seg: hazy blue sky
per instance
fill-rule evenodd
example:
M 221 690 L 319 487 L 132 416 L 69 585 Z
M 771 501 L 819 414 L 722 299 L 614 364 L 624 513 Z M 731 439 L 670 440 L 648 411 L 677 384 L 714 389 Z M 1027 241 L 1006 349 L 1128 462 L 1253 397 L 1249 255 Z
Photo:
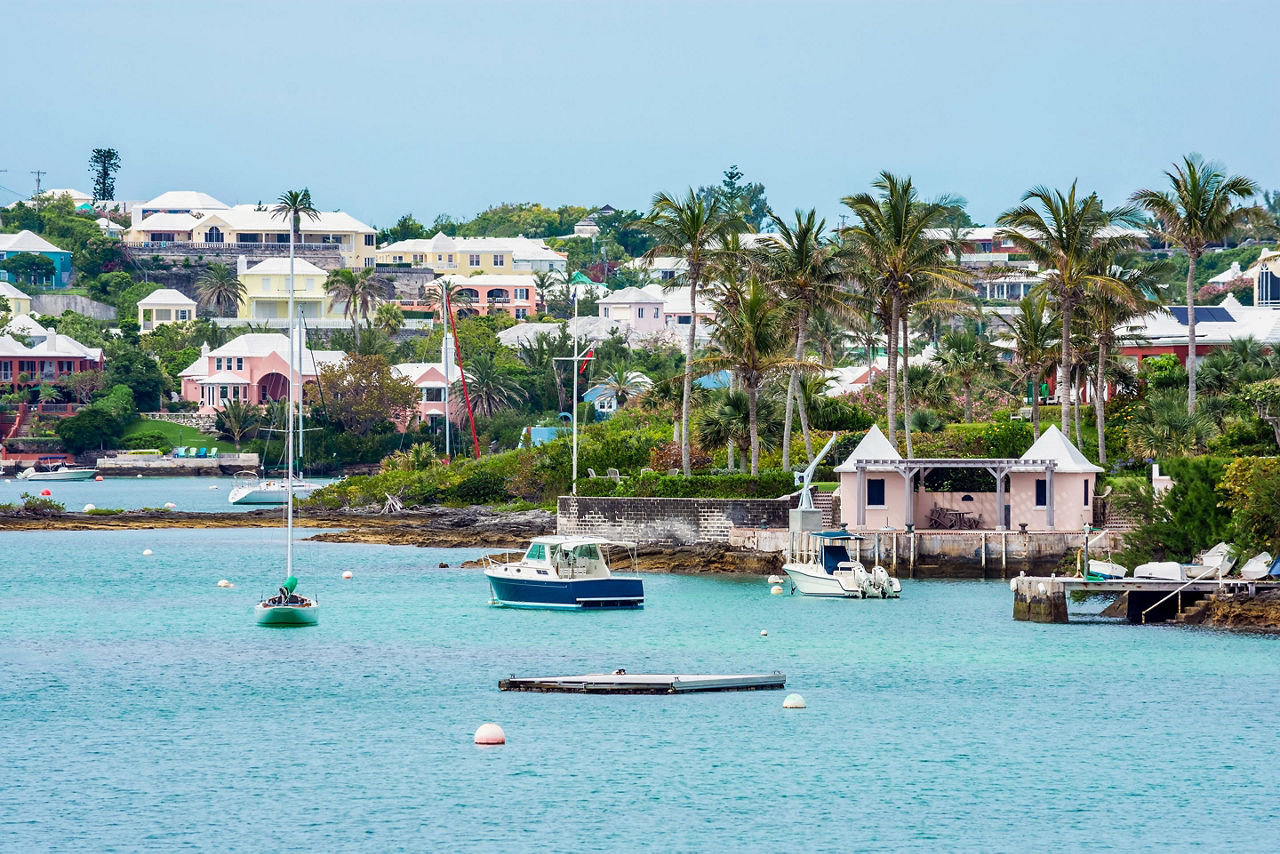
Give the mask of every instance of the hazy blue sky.
M 1271 187 L 1280 187 L 1280 116 L 1272 96 L 1280 69 L 1270 36 L 1248 35 L 1274 23 L 1274 6 L 1240 2 L 948 2 L 944 3 L 638 2 L 241 2 L 6 0 L 0 8 L 0 52 L 7 70 L 0 115 L 0 204 L 32 191 L 31 169 L 47 170 L 44 186 L 91 189 L 86 163 L 92 147 L 116 147 L 123 158 L 116 197 L 144 200 L 166 189 L 199 189 L 232 204 L 273 198 L 283 189 L 308 185 L 320 207 L 343 209 L 379 226 L 410 210 L 426 222 L 439 211 L 467 217 L 493 203 L 528 200 L 644 208 L 654 191 L 714 182 L 731 162 L 765 185 L 775 210 L 814 206 L 834 219 L 842 196 L 862 190 L 881 168 L 910 173 L 927 196 L 949 191 L 967 197 L 974 219 L 988 223 L 1032 184 L 1062 185 L 1076 177 L 1114 203 L 1138 186 L 1159 182 L 1161 169 L 1182 152 L 1199 151 Z

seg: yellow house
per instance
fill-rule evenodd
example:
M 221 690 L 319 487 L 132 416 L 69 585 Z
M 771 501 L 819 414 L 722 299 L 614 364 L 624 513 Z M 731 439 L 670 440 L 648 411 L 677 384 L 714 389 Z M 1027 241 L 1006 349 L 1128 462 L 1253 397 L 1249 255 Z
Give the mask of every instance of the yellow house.
M 475 275 L 528 275 L 539 272 L 564 272 L 567 262 L 566 256 L 551 249 L 540 239 L 525 238 L 451 237 L 440 232 L 432 238 L 399 241 L 376 249 L 377 264 L 429 268 L 440 274 Z
M 179 291 L 165 288 L 155 291 L 138 302 L 138 321 L 142 332 L 149 332 L 162 325 L 175 322 L 185 322 L 196 318 L 197 303 Z
M 29 315 L 31 311 L 31 298 L 8 282 L 0 281 L 0 296 L 6 299 L 9 304 L 9 313 L 14 317 L 21 315 Z
M 289 242 L 289 224 L 273 212 L 270 205 L 245 205 L 224 208 L 160 211 L 144 217 L 125 232 L 124 242 L 145 249 L 149 247 L 188 247 L 193 251 L 223 248 L 228 244 L 242 246 L 247 253 L 270 246 L 281 253 Z M 316 219 L 304 216 L 299 223 L 303 248 L 332 247 L 339 252 L 346 267 L 371 267 L 375 265 L 376 231 L 345 212 L 337 211 L 321 211 Z
M 288 317 L 289 258 L 270 258 L 249 268 L 242 257 L 238 277 L 245 287 L 245 301 L 241 303 L 238 314 L 240 319 L 257 320 L 284 319 Z M 330 309 L 330 300 L 324 289 L 327 272 L 303 259 L 294 259 L 294 299 L 300 316 L 313 319 L 343 319 L 345 307 L 341 303 Z

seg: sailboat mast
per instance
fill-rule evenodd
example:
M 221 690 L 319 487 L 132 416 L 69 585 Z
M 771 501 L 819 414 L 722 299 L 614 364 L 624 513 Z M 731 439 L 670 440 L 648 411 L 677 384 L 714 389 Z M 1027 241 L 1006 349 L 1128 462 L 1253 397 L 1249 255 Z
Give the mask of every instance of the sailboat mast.
M 286 454 L 287 460 L 286 499 L 286 577 L 292 576 L 293 548 L 293 497 L 294 463 L 294 374 L 296 366 L 294 325 L 295 321 L 294 278 L 295 256 L 294 238 L 299 215 L 296 211 L 290 213 L 288 318 L 289 352 L 288 400 L 286 428 Z

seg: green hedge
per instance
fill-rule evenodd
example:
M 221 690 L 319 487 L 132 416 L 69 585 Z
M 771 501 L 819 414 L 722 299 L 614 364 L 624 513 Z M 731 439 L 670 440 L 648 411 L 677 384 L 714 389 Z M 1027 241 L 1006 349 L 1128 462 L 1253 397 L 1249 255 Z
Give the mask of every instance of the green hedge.
M 588 497 L 652 497 L 675 498 L 776 498 L 795 492 L 793 473 L 780 471 L 765 471 L 757 479 L 745 474 L 695 475 L 689 478 L 648 472 L 641 476 L 623 479 L 618 483 L 606 478 L 579 480 L 578 495 Z

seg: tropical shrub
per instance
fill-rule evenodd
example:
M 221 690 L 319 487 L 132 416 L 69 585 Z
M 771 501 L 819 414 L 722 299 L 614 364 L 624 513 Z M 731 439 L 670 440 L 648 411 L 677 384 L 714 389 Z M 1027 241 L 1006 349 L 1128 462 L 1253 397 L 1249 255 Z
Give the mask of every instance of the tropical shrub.
M 1219 487 L 1223 497 L 1223 503 L 1231 514 L 1230 530 L 1236 545 L 1247 555 L 1264 550 L 1280 554 L 1280 500 L 1280 457 L 1243 457 L 1231 461 L 1224 470 Z
M 1115 499 L 1118 507 L 1132 515 L 1139 525 L 1125 537 L 1126 549 L 1117 557 L 1121 563 L 1130 567 L 1152 560 L 1189 561 L 1199 552 L 1231 537 L 1231 511 L 1223 504 L 1226 494 L 1218 489 L 1228 462 L 1224 459 L 1207 457 L 1168 460 L 1162 463 L 1163 471 L 1173 478 L 1174 486 L 1157 498 L 1154 494 L 1149 480 L 1135 481 L 1116 488 Z
M 173 447 L 172 442 L 163 434 L 157 431 L 141 431 L 124 438 L 117 443 L 117 447 L 127 450 L 157 449 L 164 453 L 168 453 Z

